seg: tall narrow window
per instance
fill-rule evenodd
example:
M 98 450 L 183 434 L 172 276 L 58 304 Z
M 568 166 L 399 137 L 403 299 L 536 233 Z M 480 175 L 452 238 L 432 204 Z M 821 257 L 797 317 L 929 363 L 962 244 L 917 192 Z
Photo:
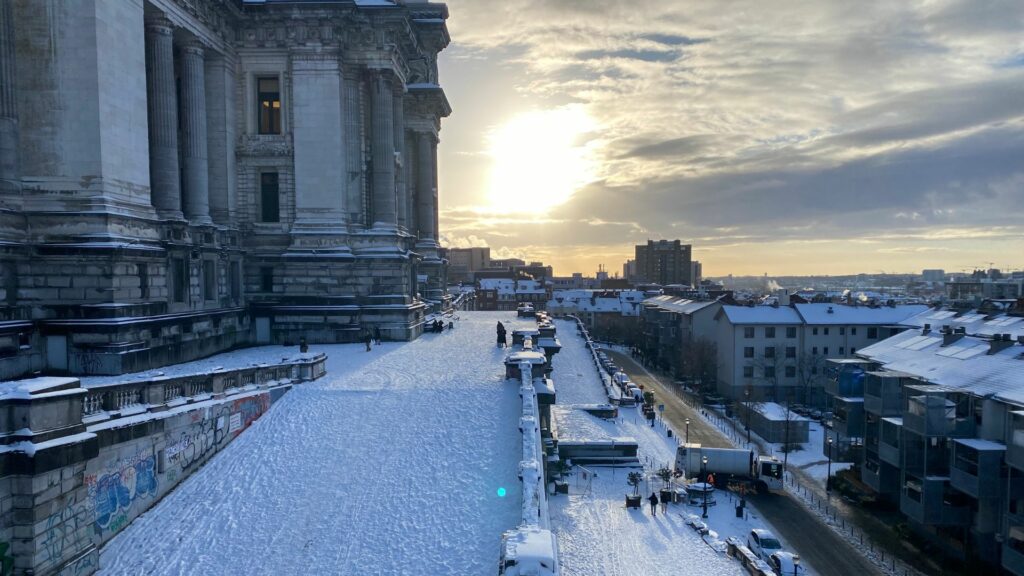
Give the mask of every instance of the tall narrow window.
M 216 263 L 212 260 L 203 260 L 203 272 L 204 296 L 205 300 L 215 300 L 217 295 L 216 268 Z
M 183 258 L 173 258 L 171 261 L 171 277 L 173 293 L 173 302 L 184 302 L 187 283 L 187 267 Z
M 260 267 L 260 283 L 262 292 L 272 292 L 274 280 L 273 275 L 273 267 Z
M 281 134 L 281 108 L 279 79 L 275 77 L 259 77 L 257 82 L 259 117 L 259 134 Z
M 149 289 L 148 266 L 146 263 L 137 263 L 137 271 L 140 287 L 140 296 L 144 299 L 149 297 Z
M 260 220 L 263 222 L 280 222 L 279 196 L 279 180 L 277 172 L 262 172 L 260 176 L 261 209 Z
M 240 300 L 241 294 L 241 262 L 235 261 L 231 263 L 229 270 L 230 278 L 230 287 L 232 299 L 236 301 Z

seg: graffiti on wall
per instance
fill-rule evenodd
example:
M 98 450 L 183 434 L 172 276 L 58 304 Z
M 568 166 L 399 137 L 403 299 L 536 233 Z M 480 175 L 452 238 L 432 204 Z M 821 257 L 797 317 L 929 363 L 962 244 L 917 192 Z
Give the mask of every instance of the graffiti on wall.
M 48 517 L 45 530 L 41 544 L 43 563 L 40 568 L 57 565 L 68 557 L 78 553 L 91 544 L 92 527 L 94 516 L 90 498 L 89 502 L 71 503 L 62 507 Z
M 86 474 L 84 482 L 93 504 L 96 528 L 101 532 L 105 530 L 119 532 L 129 521 L 129 512 L 138 500 L 151 500 L 156 497 L 158 484 L 155 453 L 151 450 L 146 450 L 129 457 L 109 461 L 99 474 Z
M 187 471 L 196 464 L 204 461 L 207 457 L 221 448 L 226 441 L 234 438 L 265 412 L 270 406 L 269 394 L 260 394 L 233 401 L 208 412 L 198 411 L 193 415 L 193 422 L 183 431 L 167 434 L 164 454 L 170 469 L 168 473 L 174 473 L 177 480 L 177 470 Z

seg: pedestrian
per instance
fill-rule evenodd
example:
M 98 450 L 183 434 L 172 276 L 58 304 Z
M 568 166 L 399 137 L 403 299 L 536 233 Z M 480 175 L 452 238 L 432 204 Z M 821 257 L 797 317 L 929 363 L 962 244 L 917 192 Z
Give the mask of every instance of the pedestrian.
M 376 345 L 381 345 L 381 331 L 379 327 L 375 327 L 374 330 L 374 340 Z
M 497 334 L 497 346 L 501 348 L 505 347 L 507 342 L 506 337 L 506 329 L 503 324 L 499 321 L 496 328 Z
M 364 340 L 367 352 L 371 351 L 372 336 L 369 330 L 366 330 L 365 333 Z
M 660 501 L 661 510 L 663 514 L 663 515 L 667 515 L 667 510 L 668 498 L 661 498 Z
M 306 353 L 308 350 L 308 345 L 306 340 L 305 337 L 300 337 L 299 343 L 300 353 Z
M 659 500 L 656 494 L 653 491 L 648 499 L 650 503 L 651 510 L 652 516 L 656 517 L 657 513 L 657 507 L 659 503 Z

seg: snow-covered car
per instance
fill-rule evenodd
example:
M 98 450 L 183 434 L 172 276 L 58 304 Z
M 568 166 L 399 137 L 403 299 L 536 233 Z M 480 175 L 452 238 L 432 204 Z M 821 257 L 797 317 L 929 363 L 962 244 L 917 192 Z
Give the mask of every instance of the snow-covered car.
M 779 576 L 806 576 L 807 572 L 803 566 L 799 564 L 799 556 L 791 552 L 785 551 L 778 551 L 773 553 L 769 556 L 768 563 Z
M 772 553 L 783 550 L 781 544 L 777 538 L 769 531 L 765 529 L 753 529 L 749 534 L 747 540 L 747 546 L 757 555 L 764 560 L 768 561 Z

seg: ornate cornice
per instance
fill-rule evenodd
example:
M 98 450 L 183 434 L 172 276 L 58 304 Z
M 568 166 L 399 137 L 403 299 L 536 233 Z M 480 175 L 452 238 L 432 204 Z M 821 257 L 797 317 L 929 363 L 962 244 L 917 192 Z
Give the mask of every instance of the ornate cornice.
M 244 134 L 239 137 L 236 148 L 237 155 L 246 156 L 283 157 L 292 156 L 293 152 L 293 147 L 290 135 L 254 135 Z

